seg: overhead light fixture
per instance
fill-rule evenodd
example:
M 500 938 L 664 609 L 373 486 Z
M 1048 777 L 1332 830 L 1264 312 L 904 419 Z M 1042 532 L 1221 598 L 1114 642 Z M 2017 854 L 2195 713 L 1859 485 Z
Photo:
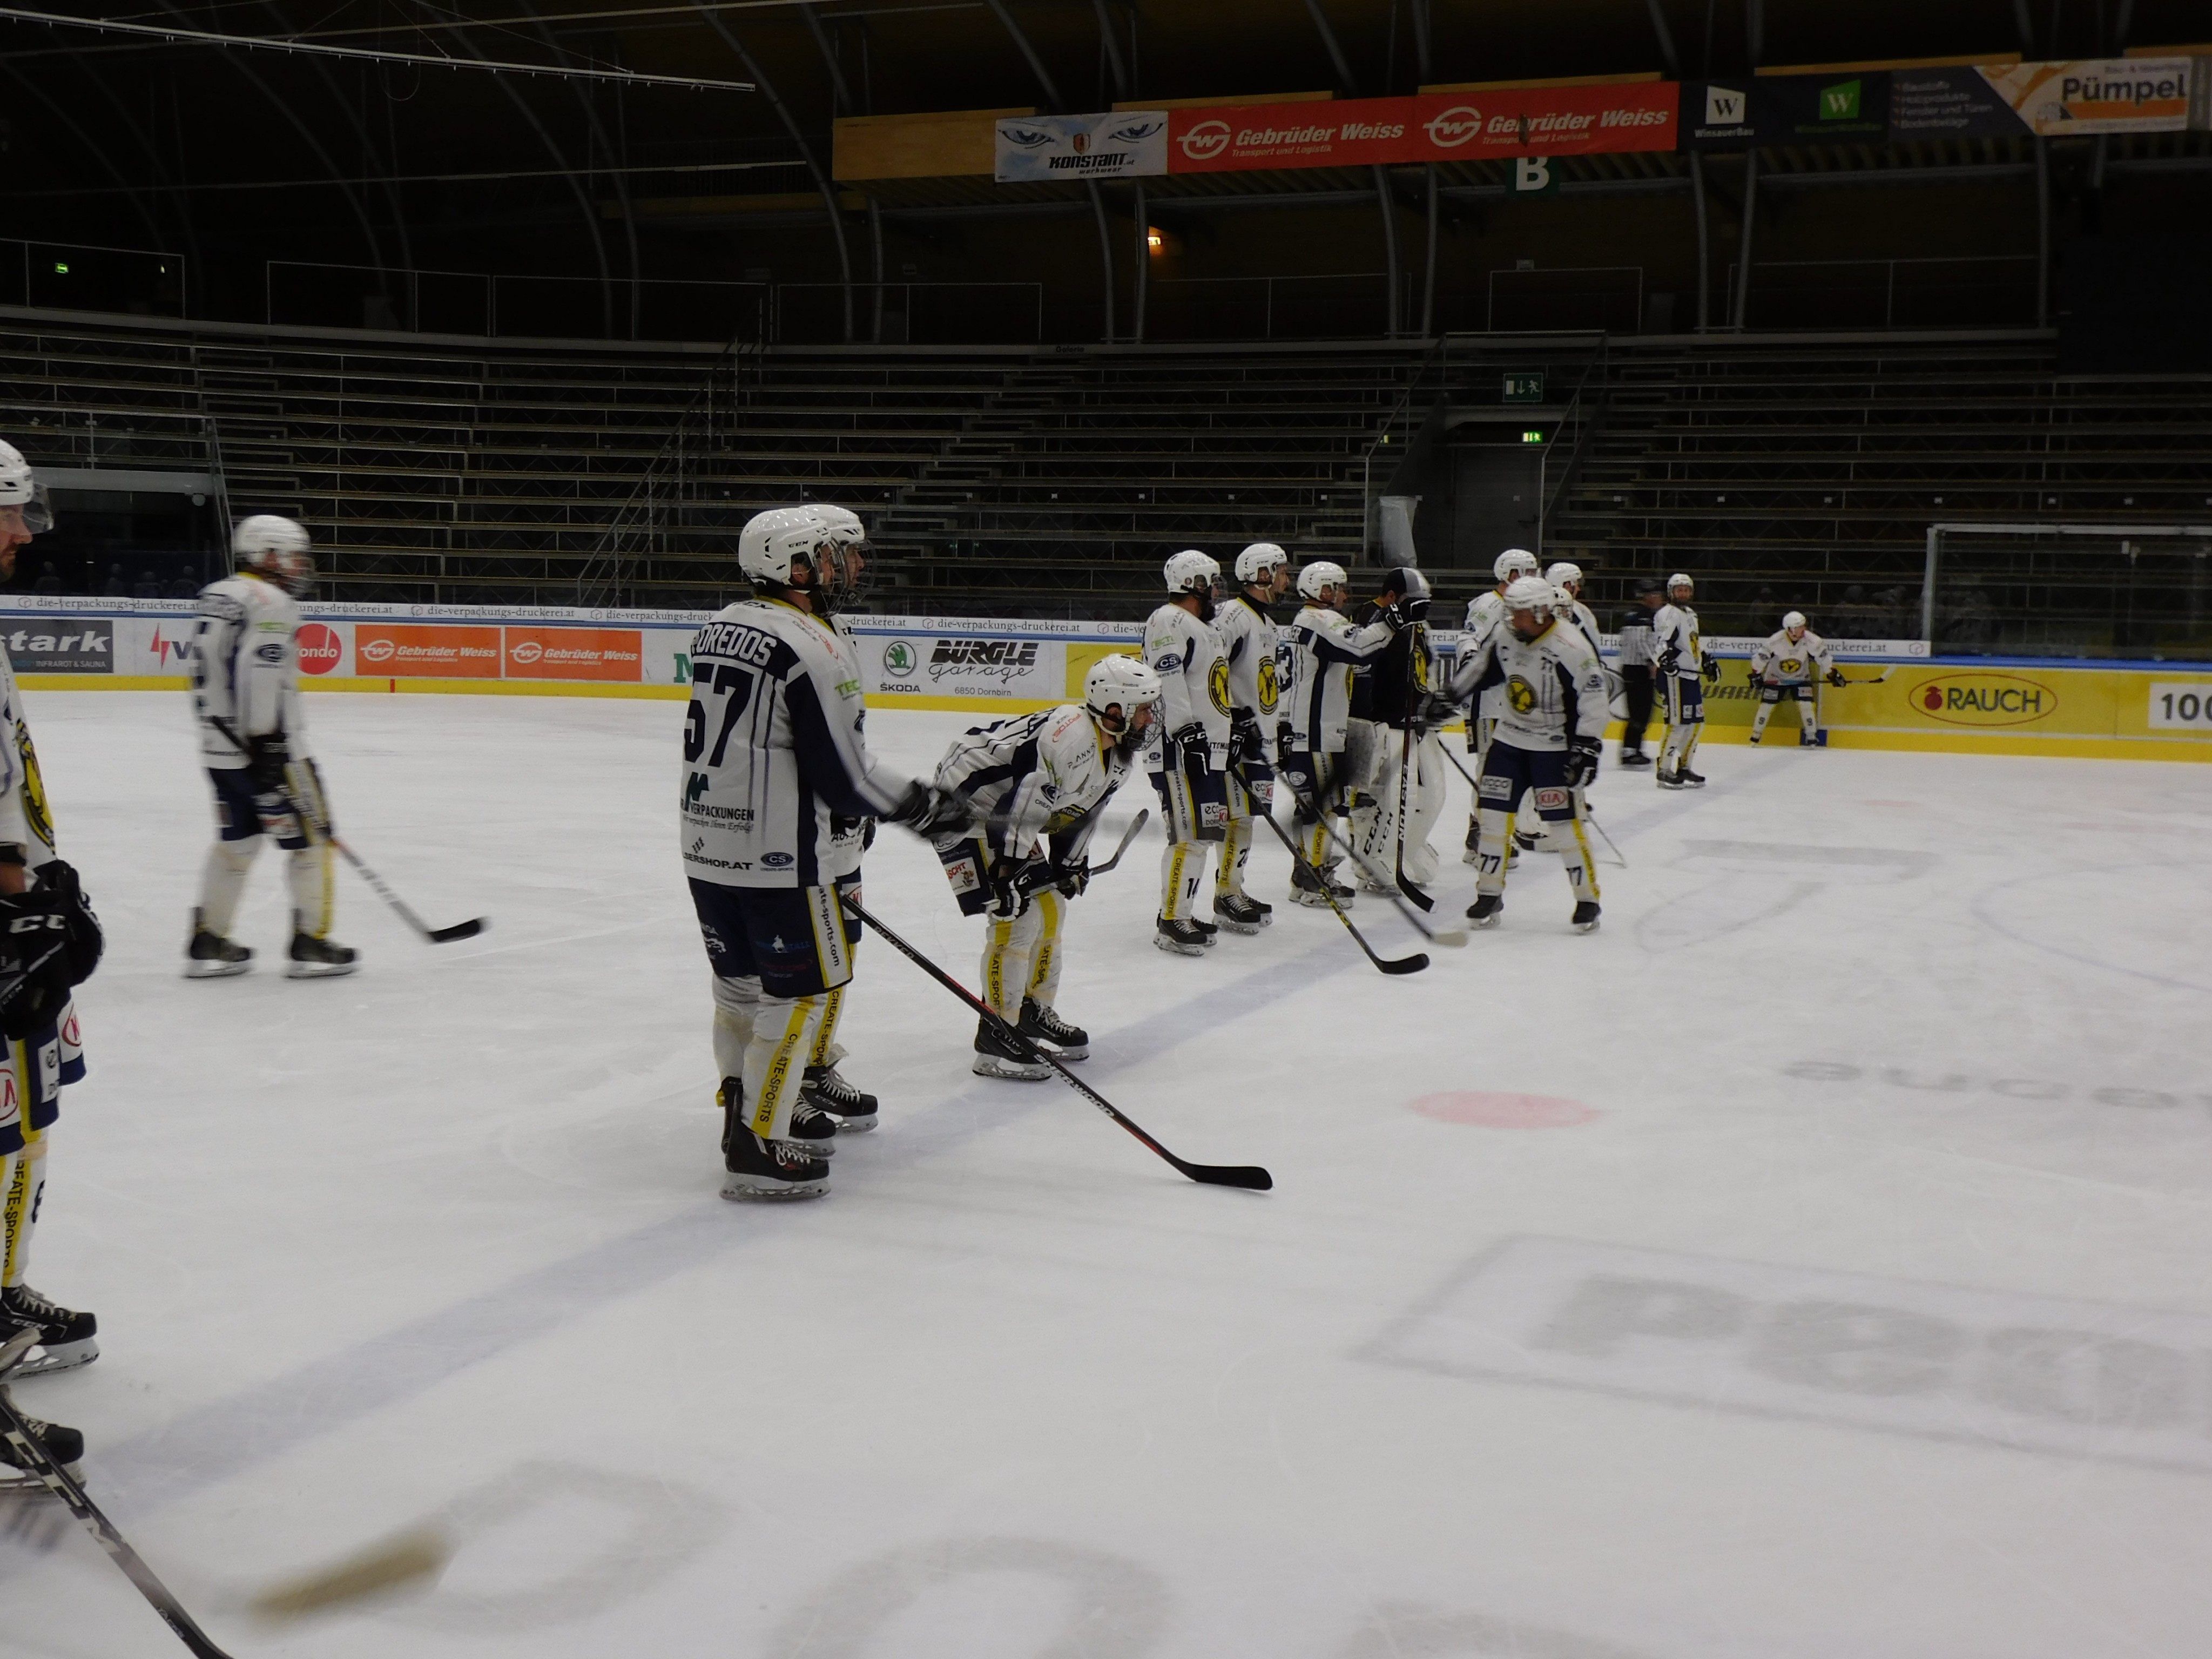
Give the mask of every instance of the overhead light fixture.
M 1146 235 L 1146 241 L 1149 250 L 1154 252 L 1164 252 L 1166 244 L 1164 233 L 1157 228 L 1149 228 Z

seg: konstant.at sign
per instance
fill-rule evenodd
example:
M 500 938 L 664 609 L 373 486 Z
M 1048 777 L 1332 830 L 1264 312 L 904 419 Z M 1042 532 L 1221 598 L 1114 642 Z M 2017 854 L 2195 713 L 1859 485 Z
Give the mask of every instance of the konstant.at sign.
M 1679 86 L 1670 82 L 1613 85 L 1425 94 L 1409 97 L 1184 108 L 1168 112 L 1167 165 L 1170 173 L 1304 167 L 1389 165 L 1519 156 L 1674 149 L 1676 143 Z

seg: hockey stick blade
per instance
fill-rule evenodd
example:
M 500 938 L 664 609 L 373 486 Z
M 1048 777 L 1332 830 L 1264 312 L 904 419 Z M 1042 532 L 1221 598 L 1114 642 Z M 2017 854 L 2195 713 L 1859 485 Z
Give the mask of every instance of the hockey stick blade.
M 489 927 L 486 918 L 477 918 L 445 927 L 431 930 L 426 936 L 431 943 L 442 943 L 479 936 Z
M 343 856 L 385 902 L 427 942 L 436 944 L 477 936 L 489 926 L 488 919 L 479 917 L 443 928 L 432 929 L 343 841 L 333 833 L 325 832 L 324 838 Z
M 1386 883 L 1305 797 L 1291 784 L 1291 793 L 1300 807 L 1307 811 L 1319 824 L 1328 840 L 1368 876 L 1403 919 L 1430 943 L 1449 947 L 1463 946 L 1466 942 L 1465 930 L 1433 928 L 1421 911 L 1411 907 L 1397 892 L 1395 885 Z M 1425 898 L 1424 904 L 1434 902 Z
M 1270 1173 L 1260 1166 L 1228 1166 L 1194 1164 L 1176 1155 L 1073 1073 L 1048 1048 L 1030 1040 L 938 965 L 846 894 L 842 896 L 847 909 L 890 945 L 988 1022 L 1000 1037 L 1058 1073 L 1078 1093 L 1185 1176 L 1198 1183 L 1263 1191 L 1273 1189 Z

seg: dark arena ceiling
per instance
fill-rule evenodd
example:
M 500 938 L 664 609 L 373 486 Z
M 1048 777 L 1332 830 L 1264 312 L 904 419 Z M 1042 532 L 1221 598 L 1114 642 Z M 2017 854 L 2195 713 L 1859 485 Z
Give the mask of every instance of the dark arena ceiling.
M 830 216 L 880 215 L 892 225 L 894 266 L 1004 264 L 1026 256 L 1000 243 L 951 241 L 933 226 L 989 218 L 1078 221 L 1048 236 L 1087 236 L 1091 209 L 1078 185 L 994 185 L 988 177 L 900 179 L 856 191 L 830 179 L 836 118 L 959 110 L 1088 111 L 1122 102 L 1322 93 L 1376 97 L 1438 83 L 1656 74 L 1670 79 L 1744 73 L 1756 65 L 1839 64 L 1987 54 L 2075 58 L 2212 40 L 2203 0 L 473 0 L 459 9 L 411 0 L 356 0 L 307 9 L 287 0 L 161 1 L 106 13 L 54 0 L 68 13 L 6 7 L 3 141 L 17 240 L 161 252 L 185 272 L 177 306 L 194 316 L 260 317 L 292 264 L 565 276 L 590 280 L 831 280 L 840 268 Z M 1318 211 L 1373 195 L 1360 170 L 1204 175 L 1158 181 L 1158 196 L 1274 198 Z M 2023 167 L 2025 149 L 1986 142 L 1885 154 L 1864 147 L 1771 157 L 1772 169 Z M 1685 158 L 1673 152 L 1577 158 L 1564 168 L 1569 190 L 1634 191 L 1679 185 Z M 2205 153 L 2207 134 L 2190 131 L 2129 142 L 2121 156 L 2180 161 Z M 1439 168 L 1446 192 L 1497 191 L 1496 164 Z M 286 52 L 286 42 L 383 57 Z

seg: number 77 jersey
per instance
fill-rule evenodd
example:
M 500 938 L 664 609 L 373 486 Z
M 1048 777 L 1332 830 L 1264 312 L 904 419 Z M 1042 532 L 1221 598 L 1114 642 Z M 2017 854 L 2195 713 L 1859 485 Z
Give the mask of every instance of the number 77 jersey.
M 700 629 L 693 643 L 691 698 L 685 719 L 680 802 L 682 847 L 687 876 L 730 887 L 789 888 L 823 885 L 842 870 L 833 856 L 831 817 L 881 817 L 896 805 L 910 781 L 880 766 L 866 749 L 860 669 L 854 647 L 824 622 L 781 600 L 757 599 L 730 605 Z

